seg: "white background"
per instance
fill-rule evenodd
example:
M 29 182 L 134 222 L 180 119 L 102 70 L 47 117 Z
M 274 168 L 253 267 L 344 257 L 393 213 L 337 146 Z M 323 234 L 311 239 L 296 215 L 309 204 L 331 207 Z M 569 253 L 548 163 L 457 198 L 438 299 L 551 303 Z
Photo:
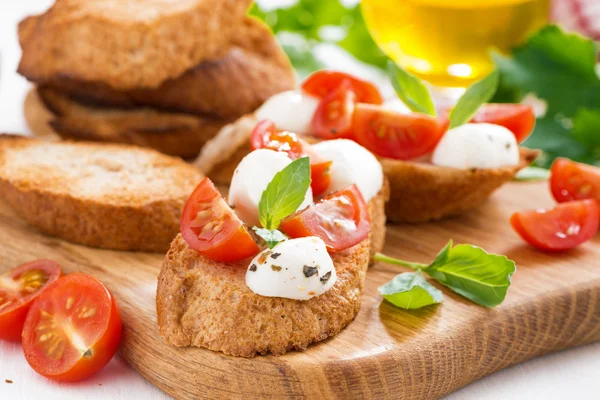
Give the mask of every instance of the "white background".
M 485 400 L 490 399 L 600 399 L 600 343 L 542 357 L 505 370 L 483 379 L 447 397 L 452 400 L 465 399 Z M 28 367 L 19 345 L 0 342 L 0 399 L 14 400 L 27 399 L 129 399 L 164 399 L 169 398 L 146 381 L 120 359 L 114 359 L 102 372 L 85 382 L 67 385 L 53 383 L 39 376 Z M 42 11 L 51 4 L 52 0 L 26 0 L 16 1 L 0 0 L 0 49 L 2 58 L 0 74 L 0 132 L 27 132 L 21 109 L 24 96 L 28 87 L 27 82 L 15 73 L 20 53 L 16 37 L 16 23 L 26 15 Z M 12 380 L 12 384 L 6 383 L 5 380 Z

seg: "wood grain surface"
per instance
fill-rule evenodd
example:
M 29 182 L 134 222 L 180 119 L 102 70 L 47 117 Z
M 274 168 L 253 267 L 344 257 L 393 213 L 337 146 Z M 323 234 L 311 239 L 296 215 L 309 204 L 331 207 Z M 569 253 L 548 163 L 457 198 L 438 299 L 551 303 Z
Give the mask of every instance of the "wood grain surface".
M 383 301 L 376 288 L 403 270 L 398 267 L 376 263 L 369 271 L 361 310 L 355 321 L 338 336 L 312 346 L 304 353 L 290 353 L 281 357 L 236 358 L 197 348 L 178 349 L 164 344 L 157 332 L 155 308 L 156 279 L 162 260 L 161 254 L 129 253 L 92 249 L 72 244 L 41 234 L 30 228 L 0 201 L 0 273 L 25 261 L 43 257 L 57 260 L 67 272 L 80 271 L 92 274 L 106 283 L 116 296 L 122 311 L 125 329 L 120 354 L 145 377 L 161 389 L 177 398 L 337 398 L 378 399 L 382 398 L 427 399 L 438 398 L 497 370 L 552 351 L 600 340 L 600 241 L 599 237 L 575 250 L 561 254 L 544 254 L 525 245 L 512 231 L 508 223 L 509 215 L 516 210 L 552 205 L 545 183 L 511 183 L 503 188 L 484 206 L 463 217 L 430 224 L 389 226 L 386 249 L 387 254 L 418 262 L 429 262 L 449 239 L 481 246 L 491 252 L 504 254 L 516 261 L 518 269 L 504 304 L 494 309 L 482 308 L 437 285 L 446 295 L 442 304 L 414 311 L 402 311 Z

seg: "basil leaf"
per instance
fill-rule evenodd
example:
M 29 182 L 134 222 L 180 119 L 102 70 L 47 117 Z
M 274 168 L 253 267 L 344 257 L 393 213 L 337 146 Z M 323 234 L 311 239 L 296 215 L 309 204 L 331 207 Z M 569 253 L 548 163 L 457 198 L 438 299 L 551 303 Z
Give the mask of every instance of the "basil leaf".
M 303 157 L 292 162 L 287 166 L 276 174 L 263 193 L 259 205 L 259 218 L 260 222 L 264 228 L 271 230 L 277 229 L 282 220 L 296 211 L 303 201 L 311 182 L 310 173 L 310 163 L 308 157 Z
M 450 121 L 450 129 L 464 124 L 471 120 L 481 105 L 485 104 L 494 96 L 499 84 L 499 74 L 497 70 L 494 70 L 491 74 L 470 86 L 459 100 L 450 113 L 449 117 Z
M 389 61 L 388 65 L 388 69 L 391 79 L 392 84 L 399 98 L 413 111 L 427 114 L 432 116 L 436 115 L 434 103 L 429 89 L 420 79 L 398 66 L 395 62 Z
M 277 245 L 279 242 L 289 239 L 283 233 L 278 230 L 272 230 L 256 227 L 253 227 L 254 232 L 266 242 L 267 246 L 271 249 Z
M 479 247 L 463 244 L 452 247 L 452 240 L 446 247 L 441 251 L 433 262 L 423 270 L 434 279 L 448 287 L 457 293 L 485 307 L 495 307 L 504 301 L 511 282 L 511 277 L 516 270 L 515 263 L 504 256 L 489 254 Z
M 545 180 L 549 179 L 550 175 L 550 171 L 544 168 L 536 167 L 532 166 L 523 169 L 516 174 L 514 180 L 519 181 L 532 181 Z
M 409 309 L 417 309 L 428 305 L 440 303 L 443 299 L 443 295 L 441 291 L 428 283 L 420 271 L 403 273 L 398 275 L 386 284 L 378 288 L 381 295 L 388 301 L 400 308 Z

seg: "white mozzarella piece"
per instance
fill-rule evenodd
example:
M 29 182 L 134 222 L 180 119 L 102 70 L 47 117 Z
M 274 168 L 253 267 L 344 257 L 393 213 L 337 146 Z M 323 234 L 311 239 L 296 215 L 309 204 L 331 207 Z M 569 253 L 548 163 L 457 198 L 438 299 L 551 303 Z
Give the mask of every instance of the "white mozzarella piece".
M 307 300 L 324 293 L 335 284 L 337 277 L 334 265 L 323 241 L 317 237 L 307 237 L 282 241 L 271 250 L 267 249 L 257 255 L 249 265 L 246 275 L 246 285 L 255 293 L 262 296 L 287 298 L 297 300 Z
M 256 111 L 256 115 L 259 120 L 268 119 L 272 120 L 280 130 L 285 130 L 300 134 L 305 134 L 310 132 L 310 125 L 315 112 L 319 104 L 319 99 L 310 95 L 297 91 L 286 91 L 275 95 L 270 98 Z
M 232 206 L 239 217 L 249 226 L 259 226 L 258 205 L 264 191 L 276 174 L 292 162 L 290 158 L 284 153 L 274 151 L 265 149 L 259 149 L 248 154 L 240 163 L 234 172 L 229 191 L 228 202 Z M 304 200 L 298 209 L 302 209 L 313 203 L 312 189 L 309 187 L 305 196 Z
M 481 169 L 494 168 L 517 165 L 520 159 L 519 150 L 514 134 L 506 128 L 498 125 L 482 123 L 478 124 L 466 124 L 450 130 L 443 136 L 433 153 L 432 160 L 433 165 L 462 169 L 481 168 Z
M 330 172 L 331 174 L 331 183 L 328 191 L 331 192 L 342 189 L 355 183 L 367 202 L 374 197 L 380 191 L 383 184 L 383 173 L 381 165 L 375 156 L 366 149 L 355 142 L 347 139 L 338 139 L 321 142 L 312 146 L 323 158 L 332 161 Z

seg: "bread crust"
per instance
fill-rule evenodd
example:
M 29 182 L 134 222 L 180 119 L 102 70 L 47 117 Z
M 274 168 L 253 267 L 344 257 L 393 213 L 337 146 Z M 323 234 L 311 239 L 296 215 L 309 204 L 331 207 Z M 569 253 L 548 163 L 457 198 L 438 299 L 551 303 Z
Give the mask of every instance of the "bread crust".
M 292 350 L 304 350 L 312 343 L 323 340 L 338 333 L 354 319 L 359 310 L 369 257 L 369 239 L 344 252 L 332 255 L 338 279 L 333 287 L 322 295 L 306 301 L 261 296 L 254 293 L 246 286 L 245 275 L 249 260 L 231 264 L 224 264 L 207 259 L 188 247 L 179 234 L 167 254 L 159 276 L 156 302 L 159 331 L 165 342 L 179 347 L 190 346 L 202 347 L 234 356 L 253 357 L 259 354 L 281 355 Z
M 287 57 L 276 41 L 269 28 L 263 22 L 248 16 L 237 28 L 226 53 L 222 58 L 206 61 L 186 71 L 182 76 L 163 82 L 159 87 L 152 89 L 138 88 L 126 91 L 118 91 L 103 83 L 97 82 L 82 82 L 60 75 L 43 84 L 70 96 L 79 102 L 100 106 L 121 108 L 152 107 L 165 111 L 190 113 L 202 116 L 209 116 L 232 120 L 253 111 L 273 95 L 295 87 L 295 73 Z
M 187 198 L 202 177 L 198 170 L 179 159 L 166 156 L 154 151 L 123 145 L 108 145 L 84 143 L 58 142 L 53 143 L 20 137 L 0 136 L 0 191 L 2 198 L 25 221 L 43 232 L 78 244 L 109 249 L 137 251 L 165 251 L 178 232 L 181 211 Z
M 141 108 L 126 110 L 91 106 L 79 103 L 53 89 L 46 87 L 39 87 L 27 96 L 24 106 L 24 113 L 31 130 L 37 135 L 46 136 L 49 129 L 64 139 L 73 140 L 131 144 L 151 148 L 166 154 L 188 158 L 196 156 L 204 144 L 218 132 L 228 121 L 216 118 L 202 117 L 186 114 L 160 111 L 149 108 Z M 43 125 L 38 119 L 40 115 L 48 115 L 49 110 L 51 116 Z
M 165 81 L 181 76 L 184 72 L 203 61 L 221 57 L 238 25 L 251 4 L 251 0 L 186 0 L 175 2 L 164 0 L 57 0 L 53 6 L 42 15 L 26 18 L 19 26 L 19 40 L 23 53 L 17 71 L 33 82 L 44 82 L 62 74 L 77 81 L 102 82 L 115 89 L 124 90 L 135 88 L 155 88 Z

